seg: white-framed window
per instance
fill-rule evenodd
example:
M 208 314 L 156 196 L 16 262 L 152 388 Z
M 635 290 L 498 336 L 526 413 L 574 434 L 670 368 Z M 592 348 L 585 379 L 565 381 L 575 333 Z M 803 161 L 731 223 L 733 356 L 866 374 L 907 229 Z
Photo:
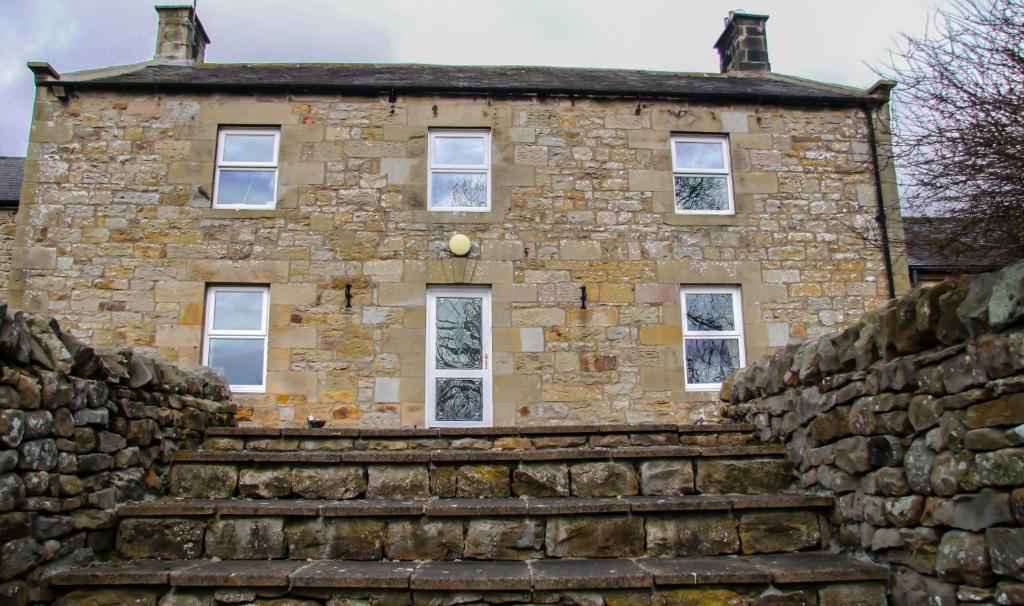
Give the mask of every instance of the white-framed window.
M 210 286 L 207 290 L 203 352 L 203 364 L 224 375 L 234 392 L 264 392 L 266 385 L 266 365 L 268 338 L 269 289 L 265 286 Z
M 428 177 L 428 210 L 489 212 L 491 204 L 490 183 L 490 162 L 491 156 L 490 131 L 485 129 L 430 129 L 428 139 L 429 172 Z
M 671 138 L 673 177 L 673 188 L 676 214 L 734 214 L 732 179 L 728 137 L 724 135 L 676 135 Z
M 740 287 L 722 286 L 682 286 L 681 293 L 685 390 L 691 391 L 719 390 L 723 381 L 737 369 L 745 366 L 745 352 Z
M 275 207 L 277 194 L 278 162 L 280 129 L 275 127 L 234 127 L 220 129 L 218 137 L 217 164 L 214 187 L 213 207 L 235 209 L 266 209 Z

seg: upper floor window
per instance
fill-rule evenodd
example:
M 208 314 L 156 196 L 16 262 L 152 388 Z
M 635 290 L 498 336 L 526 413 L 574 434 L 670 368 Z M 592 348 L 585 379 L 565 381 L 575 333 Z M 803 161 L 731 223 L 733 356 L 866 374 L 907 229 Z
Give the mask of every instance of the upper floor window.
M 429 135 L 428 209 L 433 210 L 490 211 L 490 132 L 486 130 L 439 130 L 431 129 Z
M 274 208 L 276 201 L 279 140 L 280 131 L 276 128 L 224 128 L 219 132 L 213 208 L 258 209 Z
M 739 287 L 683 286 L 681 292 L 683 335 L 685 387 L 689 391 L 712 390 L 720 389 L 722 382 L 736 370 L 745 365 L 745 354 L 740 296 Z
M 677 135 L 671 139 L 675 204 L 676 212 L 682 214 L 730 214 L 734 213 L 730 166 L 729 145 L 727 136 L 690 135 Z
M 203 354 L 203 364 L 212 368 L 226 377 L 232 390 L 236 392 L 263 392 L 265 387 L 268 328 L 268 288 L 264 286 L 215 286 L 207 289 L 206 318 Z

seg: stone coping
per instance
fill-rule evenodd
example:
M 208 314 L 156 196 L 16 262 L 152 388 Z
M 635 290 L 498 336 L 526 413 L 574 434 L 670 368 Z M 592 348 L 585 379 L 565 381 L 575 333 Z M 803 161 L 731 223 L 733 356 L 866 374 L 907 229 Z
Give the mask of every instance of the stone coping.
M 730 422 L 697 424 L 615 424 L 593 425 L 549 425 L 461 428 L 359 428 L 337 427 L 312 428 L 298 427 L 225 427 L 211 428 L 206 432 L 206 436 L 233 437 L 257 437 L 264 438 L 281 437 L 314 438 L 356 437 L 367 438 L 419 438 L 461 436 L 524 436 L 671 432 L 686 434 L 751 432 L 755 429 L 753 424 Z
M 888 573 L 885 568 L 843 555 L 821 552 L 768 556 L 726 556 L 695 558 L 622 558 L 515 561 L 470 561 L 438 562 L 272 561 L 248 560 L 143 561 L 129 564 L 102 565 L 59 572 L 51 578 L 51 584 L 59 586 L 171 585 L 177 587 L 276 587 L 350 589 L 383 588 L 424 590 L 473 591 L 514 591 L 576 589 L 645 588 L 682 585 L 827 583 L 887 580 Z
M 814 495 L 785 494 L 781 495 L 716 495 L 638 496 L 611 498 L 548 498 L 526 497 L 486 498 L 452 498 L 417 500 L 373 500 L 359 499 L 342 501 L 293 499 L 256 500 L 238 499 L 188 500 L 164 500 L 123 504 L 116 511 L 122 517 L 232 516 L 344 517 L 385 516 L 461 517 L 625 513 L 648 513 L 694 511 L 807 508 L 824 508 L 833 505 L 833 497 Z
M 172 454 L 173 462 L 216 463 L 416 463 L 442 462 L 578 460 L 644 458 L 781 456 L 788 452 L 784 444 L 758 444 L 730 446 L 636 446 L 612 448 L 566 448 L 507 450 L 410 450 L 391 451 L 363 450 L 341 451 L 180 451 Z

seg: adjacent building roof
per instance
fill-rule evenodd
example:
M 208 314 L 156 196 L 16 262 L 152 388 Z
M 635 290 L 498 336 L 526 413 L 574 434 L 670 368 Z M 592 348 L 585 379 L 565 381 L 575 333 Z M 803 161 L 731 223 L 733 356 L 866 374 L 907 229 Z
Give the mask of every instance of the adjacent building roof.
M 206 89 L 210 90 L 271 89 L 373 93 L 439 92 L 501 94 L 554 94 L 588 96 L 658 97 L 840 105 L 859 105 L 879 98 L 864 90 L 769 73 L 682 73 L 636 70 L 506 66 L 452 66 L 413 64 L 220 64 L 176 65 L 145 63 L 139 65 L 65 75 L 59 82 L 76 87 L 126 89 Z
M 0 206 L 17 206 L 20 198 L 22 183 L 25 157 L 8 157 L 0 156 Z
M 908 267 L 913 271 L 948 273 L 978 273 L 997 269 L 1015 260 L 1017 253 L 1012 249 L 1020 243 L 1015 241 L 1012 246 L 1000 246 L 1002 235 L 981 233 L 975 228 L 965 227 L 962 221 L 948 217 L 931 217 L 911 216 L 902 218 L 903 227 L 907 246 Z

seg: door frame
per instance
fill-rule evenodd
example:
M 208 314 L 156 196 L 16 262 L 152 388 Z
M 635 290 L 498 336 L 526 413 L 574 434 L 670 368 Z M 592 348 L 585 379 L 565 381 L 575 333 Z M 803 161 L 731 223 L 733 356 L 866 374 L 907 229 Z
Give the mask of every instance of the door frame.
M 492 314 L 491 307 L 491 286 L 474 286 L 428 285 L 426 295 L 425 409 L 425 427 L 491 427 L 493 422 Z M 482 370 L 436 370 L 436 301 L 438 297 L 461 297 L 481 299 L 481 332 Z M 482 389 L 482 419 L 478 421 L 435 421 L 436 405 L 436 378 L 481 378 L 483 382 Z

